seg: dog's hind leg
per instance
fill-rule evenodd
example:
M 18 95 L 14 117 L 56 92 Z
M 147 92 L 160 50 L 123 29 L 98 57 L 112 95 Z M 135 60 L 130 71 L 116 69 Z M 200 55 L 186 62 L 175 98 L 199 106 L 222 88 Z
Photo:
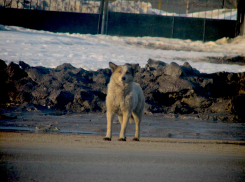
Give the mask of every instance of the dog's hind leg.
M 107 111 L 107 129 L 106 138 L 105 136 L 104 140 L 111 141 L 112 133 L 112 122 L 114 117 L 114 113 L 110 112 Z
M 133 116 L 135 121 L 135 138 L 134 136 L 133 141 L 139 141 L 140 131 L 140 126 L 141 118 L 136 115 L 138 114 L 132 113 Z

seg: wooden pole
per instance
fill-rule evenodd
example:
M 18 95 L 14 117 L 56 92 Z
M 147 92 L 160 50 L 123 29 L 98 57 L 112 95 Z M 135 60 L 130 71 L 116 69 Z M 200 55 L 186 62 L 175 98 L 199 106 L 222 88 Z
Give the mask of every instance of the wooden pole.
M 243 0 L 238 0 L 237 9 L 237 35 L 239 35 L 244 36 L 245 34 L 245 1 Z
M 108 17 L 108 6 L 109 0 L 105 0 L 104 3 L 103 13 L 101 27 L 101 34 L 106 34 L 106 29 Z
M 187 15 L 189 12 L 189 0 L 187 0 L 186 13 Z
M 104 8 L 104 0 L 101 0 L 100 3 L 100 8 L 99 17 L 98 24 L 97 33 L 100 34 L 101 32 L 101 27 L 103 14 Z
M 159 0 L 158 9 L 161 10 L 161 0 Z

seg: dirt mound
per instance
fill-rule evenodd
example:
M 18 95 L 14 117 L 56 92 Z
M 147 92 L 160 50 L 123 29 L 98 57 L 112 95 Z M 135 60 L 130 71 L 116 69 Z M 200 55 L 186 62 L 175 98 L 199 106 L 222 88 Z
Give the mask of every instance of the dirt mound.
M 194 115 L 202 118 L 214 120 L 235 121 L 243 122 L 245 118 L 245 114 L 242 106 L 245 101 L 245 73 L 233 73 L 221 72 L 210 74 L 204 74 L 193 68 L 186 61 L 182 66 L 173 62 L 169 64 L 159 61 L 149 59 L 145 68 L 139 68 L 135 76 L 135 81 L 140 84 L 144 92 L 146 100 L 146 113 L 185 114 Z M 4 61 L 0 60 L 0 77 L 1 93 L 0 102 L 3 108 L 10 104 L 8 103 L 17 104 L 30 103 L 39 106 L 55 110 L 75 112 L 79 113 L 84 112 L 106 112 L 105 102 L 107 87 L 111 74 L 110 69 L 100 69 L 96 71 L 87 71 L 81 68 L 76 68 L 71 65 L 66 63 L 53 69 L 42 67 L 32 67 L 20 60 L 19 64 L 11 63 L 7 66 Z

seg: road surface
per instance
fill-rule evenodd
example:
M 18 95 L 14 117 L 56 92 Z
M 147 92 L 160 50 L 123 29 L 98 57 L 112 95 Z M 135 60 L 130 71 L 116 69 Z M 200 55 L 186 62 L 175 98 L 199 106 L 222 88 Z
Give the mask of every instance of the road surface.
M 153 181 L 175 182 L 194 181 L 196 182 L 201 181 L 217 182 L 240 181 L 245 181 L 245 143 L 241 142 L 221 141 L 211 140 L 152 138 L 141 138 L 141 142 L 133 142 L 129 137 L 127 142 L 118 142 L 114 136 L 112 142 L 103 141 L 101 136 L 81 135 L 47 134 L 0 132 L 0 148 L 1 154 L 0 173 L 2 181 L 36 181 L 71 181 L 75 182 L 88 181 Z

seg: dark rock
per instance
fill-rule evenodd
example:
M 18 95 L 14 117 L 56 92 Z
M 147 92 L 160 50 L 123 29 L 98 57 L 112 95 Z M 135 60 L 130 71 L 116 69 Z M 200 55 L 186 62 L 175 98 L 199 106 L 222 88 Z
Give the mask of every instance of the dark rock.
M 245 101 L 245 73 L 231 73 L 221 72 L 210 74 L 204 74 L 193 68 L 187 61 L 182 66 L 175 63 L 166 64 L 160 61 L 149 59 L 145 68 L 140 68 L 136 65 L 131 65 L 138 67 L 135 76 L 135 81 L 140 84 L 144 92 L 146 103 L 146 108 L 145 113 L 149 114 L 156 113 L 169 113 L 177 115 L 182 114 L 198 114 L 198 117 L 214 121 L 219 120 L 244 122 L 245 120 L 243 105 Z M 69 64 L 64 64 L 54 69 L 42 67 L 31 67 L 27 64 L 20 61 L 19 64 L 11 63 L 6 67 L 4 61 L 0 62 L 0 81 L 1 91 L 0 104 L 4 105 L 9 102 L 19 104 L 27 102 L 28 103 L 59 110 L 61 112 L 106 112 L 106 107 L 105 102 L 107 91 L 107 85 L 110 79 L 111 73 L 110 69 L 100 69 L 96 71 L 87 71 L 81 68 L 76 68 Z
M 6 63 L 2 60 L 0 58 L 0 70 L 4 70 L 6 67 L 7 69 L 7 67 Z
M 6 70 L 5 68 L 7 74 L 10 79 L 14 80 L 18 80 L 24 77 L 27 77 L 28 76 L 26 72 L 22 69 L 21 70 L 20 66 L 12 62 L 7 66 Z
M 245 101 L 245 95 L 237 95 L 239 96 L 234 96 L 236 97 L 232 98 L 231 103 L 231 108 L 232 112 L 236 115 L 239 120 L 239 121 L 244 122 L 245 120 L 245 109 L 244 105 Z
M 2 120 L 9 119 L 7 120 L 12 119 L 17 119 L 16 115 L 15 117 L 9 116 L 4 115 L 0 114 L 0 120 Z
M 195 95 L 191 95 L 193 96 L 191 97 L 184 98 L 180 101 L 188 105 L 192 108 L 206 108 L 211 106 L 213 102 L 210 99 L 203 97 Z
M 171 63 L 167 66 L 165 70 L 165 74 L 170 76 L 173 77 L 178 77 L 183 76 L 184 73 L 183 72 L 181 68 L 177 63 L 173 62 Z
M 55 68 L 55 70 L 62 71 L 64 71 L 76 69 L 76 68 L 72 66 L 72 65 L 68 63 L 65 63 Z
M 5 104 L 3 103 L 9 102 L 8 89 L 7 82 L 8 76 L 5 70 L 7 67 L 6 63 L 2 60 L 0 58 L 0 88 L 1 86 L 0 93 L 0 104 Z
M 64 108 L 67 103 L 68 105 L 68 103 L 73 101 L 74 99 L 74 95 L 71 93 L 67 91 L 54 90 L 50 95 L 49 98 L 54 104 L 56 107 L 60 108 Z
M 160 69 L 162 67 L 167 66 L 167 64 L 161 61 L 153 60 L 154 59 L 149 59 L 147 63 L 149 64 L 146 65 L 146 69 L 150 71 L 153 71 L 150 69 L 154 68 L 152 69 Z
M 22 69 L 26 70 L 24 69 L 30 68 L 30 66 L 24 62 L 23 61 L 19 61 L 19 65 Z
M 178 101 L 174 104 L 173 104 L 170 110 L 171 113 L 178 114 L 188 114 L 193 113 L 193 108 L 192 108 L 188 105 L 179 101 Z
M 191 70 L 193 69 L 189 63 L 187 62 L 186 61 L 183 65 L 183 67 L 184 67 Z
M 190 64 L 187 62 L 185 62 L 181 68 L 182 68 L 182 72 L 183 71 L 185 76 L 189 76 L 198 75 L 200 74 L 200 72 L 194 68 L 192 68 Z
M 41 67 L 34 67 L 30 68 L 24 71 L 28 72 L 27 73 L 29 78 L 30 77 L 33 81 L 40 82 L 41 82 L 44 81 L 42 82 L 48 81 L 46 79 L 44 80 L 44 75 L 48 75 L 50 70 L 49 68 Z
M 178 78 L 174 75 L 173 77 L 168 77 L 159 84 L 159 91 L 163 93 L 180 92 L 182 90 L 191 90 L 195 89 L 195 87 L 192 83 L 187 80 Z

